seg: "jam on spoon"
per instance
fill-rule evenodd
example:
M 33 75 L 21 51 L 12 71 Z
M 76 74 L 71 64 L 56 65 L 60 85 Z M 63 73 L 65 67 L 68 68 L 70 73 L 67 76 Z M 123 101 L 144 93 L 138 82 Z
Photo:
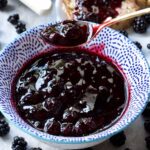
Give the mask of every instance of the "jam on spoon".
M 86 42 L 88 38 L 89 34 L 88 25 L 84 23 L 80 24 L 80 22 L 68 20 L 48 26 L 45 30 L 41 32 L 41 36 L 48 42 L 54 45 L 65 46 L 74 46 L 79 45 Z
M 106 60 L 100 57 L 95 54 L 78 49 L 75 51 L 70 51 L 70 49 L 64 49 L 64 51 L 60 51 L 56 50 L 55 53 L 48 53 L 41 55 L 34 59 L 29 62 L 26 66 L 21 69 L 19 74 L 15 78 L 13 86 L 13 100 L 16 108 L 21 117 L 29 124 L 33 127 L 39 130 L 53 135 L 72 136 L 82 136 L 90 134 L 106 128 L 110 126 L 119 118 L 125 107 L 126 100 L 125 83 L 125 79 L 116 66 L 110 63 Z
M 48 42 L 54 45 L 59 46 L 76 46 L 83 45 L 87 42 L 90 42 L 90 40 L 94 40 L 93 39 L 103 28 L 120 22 L 123 21 L 139 16 L 150 13 L 150 8 L 146 8 L 146 9 L 141 10 L 128 14 L 115 18 L 111 20 L 98 25 L 94 25 L 88 22 L 79 20 L 77 21 L 72 21 L 68 20 L 52 25 L 48 26 L 46 29 L 41 32 L 42 37 Z

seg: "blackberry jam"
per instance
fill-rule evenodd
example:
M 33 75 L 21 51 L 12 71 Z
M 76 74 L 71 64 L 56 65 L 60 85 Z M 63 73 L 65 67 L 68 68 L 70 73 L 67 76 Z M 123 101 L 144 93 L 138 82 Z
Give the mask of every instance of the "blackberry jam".
M 21 69 L 20 73 L 17 75 L 13 85 L 13 102 L 18 112 L 23 119 L 29 124 L 33 127 L 39 130 L 53 135 L 72 136 L 84 136 L 94 132 L 102 130 L 108 127 L 114 123 L 119 117 L 124 109 L 126 101 L 126 93 L 124 77 L 120 72 L 115 65 L 109 63 L 109 62 L 93 53 L 78 51 L 69 51 L 57 51 L 54 53 L 48 53 L 38 57 L 39 58 L 34 59 Z
M 77 20 L 84 20 L 93 22 L 97 23 L 101 23 L 102 22 L 109 17 L 115 18 L 118 14 L 116 8 L 121 7 L 121 4 L 123 0 L 75 0 L 75 7 L 73 15 L 73 18 Z
M 80 24 L 76 21 L 66 20 L 65 21 L 48 26 L 45 30 L 41 32 L 41 36 L 48 42 L 54 45 L 65 46 L 75 46 L 86 42 L 88 37 L 89 33 L 87 25 Z

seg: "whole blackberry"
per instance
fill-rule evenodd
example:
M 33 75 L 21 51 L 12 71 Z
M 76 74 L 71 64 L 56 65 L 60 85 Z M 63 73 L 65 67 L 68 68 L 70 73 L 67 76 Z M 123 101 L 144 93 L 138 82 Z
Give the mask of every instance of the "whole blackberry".
M 145 17 L 139 17 L 135 18 L 135 20 L 133 22 L 133 30 L 137 33 L 145 33 L 147 29 L 148 26 L 144 18 Z
M 150 133 L 150 120 L 146 120 L 144 123 L 144 127 L 146 131 Z
M 26 150 L 27 148 L 27 142 L 23 139 L 25 138 L 21 137 L 15 136 L 12 143 L 12 150 Z
M 145 138 L 146 146 L 149 150 L 150 150 L 150 136 L 149 136 Z
M 19 21 L 16 25 L 15 28 L 16 28 L 16 32 L 19 34 L 25 31 L 26 31 L 26 25 L 23 23 Z
M 42 150 L 42 149 L 38 147 L 39 148 L 31 148 L 28 150 Z
M 17 28 L 16 31 L 18 34 L 22 33 L 27 30 L 26 29 L 26 28 Z
M 8 22 L 9 22 L 14 25 L 16 25 L 19 21 L 19 14 L 16 14 L 9 16 L 8 20 L 7 18 Z
M 0 111 L 0 117 L 1 119 L 5 117 L 3 115 Z
M 150 102 L 149 102 L 146 107 L 142 114 L 144 117 L 150 117 Z
M 1 121 L 0 119 L 0 136 L 4 136 L 9 133 L 10 129 L 9 124 L 5 121 L 7 120 L 2 119 Z
M 118 31 L 125 36 L 128 37 L 128 32 L 124 30 L 123 30 Z
M 148 45 L 147 43 L 147 48 L 150 49 L 150 42 Z
M 137 41 L 135 41 L 134 44 L 141 50 L 142 49 L 142 45 Z
M 6 7 L 8 2 L 7 0 L 0 0 L 0 9 L 2 9 Z
M 126 137 L 123 131 L 113 136 L 109 139 L 111 144 L 112 144 L 117 147 L 119 147 L 125 144 L 126 138 Z
M 145 20 L 147 23 L 148 24 L 150 24 L 150 14 L 147 14 L 143 16 Z

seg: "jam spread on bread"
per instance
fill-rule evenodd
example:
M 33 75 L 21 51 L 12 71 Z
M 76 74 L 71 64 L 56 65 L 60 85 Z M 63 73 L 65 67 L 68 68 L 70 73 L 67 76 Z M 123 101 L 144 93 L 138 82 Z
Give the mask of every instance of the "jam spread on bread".
M 108 17 L 112 17 L 113 18 L 117 16 L 118 15 L 118 11 L 117 13 L 116 8 L 121 7 L 121 4 L 123 0 L 76 0 L 75 2 L 75 6 L 73 14 L 73 18 L 77 20 L 82 20 L 91 21 L 96 23 L 100 23 L 107 19 Z

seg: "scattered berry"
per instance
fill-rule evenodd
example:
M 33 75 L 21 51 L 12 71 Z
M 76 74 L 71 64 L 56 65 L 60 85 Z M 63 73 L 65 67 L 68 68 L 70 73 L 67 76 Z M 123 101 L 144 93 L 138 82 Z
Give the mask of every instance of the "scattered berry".
M 7 120 L 2 119 L 1 121 L 0 119 L 0 136 L 5 136 L 10 130 L 9 124 L 5 121 Z
M 27 142 L 23 139 L 25 138 L 21 137 L 16 136 L 16 138 L 15 136 L 12 144 L 12 150 L 26 150 L 27 148 Z
M 150 150 L 150 136 L 149 136 L 145 138 L 146 146 L 149 150 Z
M 134 44 L 141 50 L 142 49 L 142 45 L 137 41 L 135 41 Z
M 150 117 L 150 102 L 149 102 L 146 107 L 142 114 L 144 117 Z
M 128 32 L 124 30 L 123 30 L 118 31 L 125 36 L 128 37 Z
M 22 33 L 27 30 L 24 28 L 17 28 L 16 31 L 18 34 Z
M 126 138 L 125 134 L 123 133 L 125 132 L 121 132 L 115 135 L 110 138 L 110 144 L 111 142 L 114 146 L 119 147 L 125 144 Z
M 8 21 L 9 22 L 14 25 L 16 25 L 19 21 L 19 15 L 17 14 L 13 14 L 15 15 L 9 16 Z
M 2 9 L 6 7 L 8 2 L 7 0 L 0 0 L 0 9 Z
M 143 16 L 145 20 L 147 23 L 148 24 L 150 24 L 150 14 L 147 14 Z
M 15 28 L 16 28 L 16 32 L 19 34 L 25 31 L 26 31 L 26 25 L 23 23 L 19 21 L 16 25 Z
M 136 20 L 133 21 L 133 30 L 137 33 L 145 33 L 147 29 L 147 27 L 148 27 L 146 22 L 144 18 L 142 17 L 138 17 L 134 19 Z
M 1 119 L 5 117 L 3 115 L 0 111 L 0 117 Z
M 150 133 L 150 120 L 146 120 L 144 123 L 144 127 L 146 131 Z
M 150 49 L 150 42 L 148 45 L 147 43 L 147 48 Z
M 42 150 L 42 149 L 38 147 L 39 148 L 31 148 L 28 150 Z

